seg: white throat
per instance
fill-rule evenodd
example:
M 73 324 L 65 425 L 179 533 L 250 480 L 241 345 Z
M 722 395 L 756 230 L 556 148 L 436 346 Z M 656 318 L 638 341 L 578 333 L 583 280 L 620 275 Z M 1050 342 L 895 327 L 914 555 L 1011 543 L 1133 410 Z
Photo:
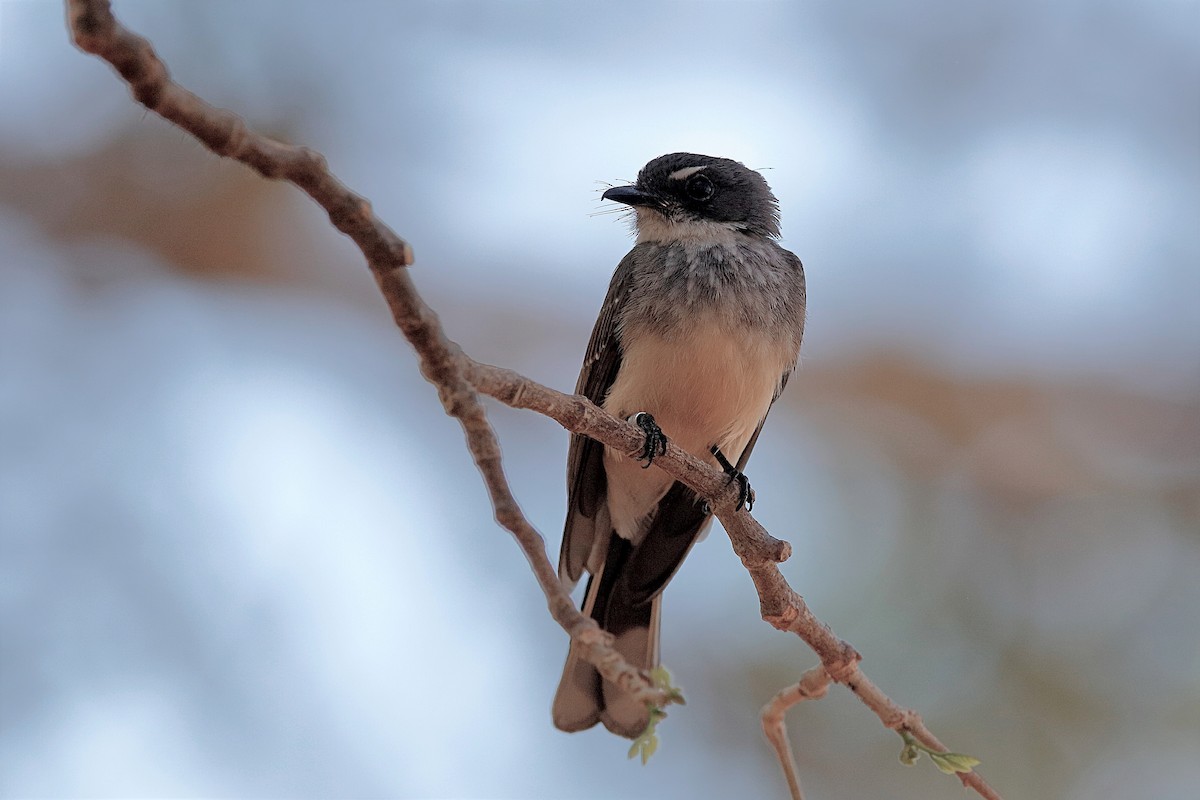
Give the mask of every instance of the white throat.
M 637 234 L 636 243 L 653 242 L 698 241 L 714 244 L 732 242 L 736 235 L 744 231 L 743 225 L 733 222 L 695 221 L 675 221 L 669 220 L 659 212 L 648 208 L 635 208 Z

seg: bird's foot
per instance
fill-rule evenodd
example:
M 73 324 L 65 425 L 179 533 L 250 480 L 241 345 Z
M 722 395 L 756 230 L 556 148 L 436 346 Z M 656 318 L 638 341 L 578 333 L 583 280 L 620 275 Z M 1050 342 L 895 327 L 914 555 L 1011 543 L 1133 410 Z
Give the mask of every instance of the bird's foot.
M 747 511 L 751 511 L 755 500 L 755 494 L 747 477 L 730 462 L 715 444 L 710 450 L 727 476 L 733 481 L 737 481 L 739 488 L 739 498 L 735 511 L 745 507 Z
M 643 468 L 648 468 L 656 456 L 665 455 L 667 447 L 668 440 L 654 419 L 652 415 L 646 412 L 639 412 L 629 417 L 628 421 L 640 428 L 645 436 L 644 445 L 637 460 L 645 462 Z

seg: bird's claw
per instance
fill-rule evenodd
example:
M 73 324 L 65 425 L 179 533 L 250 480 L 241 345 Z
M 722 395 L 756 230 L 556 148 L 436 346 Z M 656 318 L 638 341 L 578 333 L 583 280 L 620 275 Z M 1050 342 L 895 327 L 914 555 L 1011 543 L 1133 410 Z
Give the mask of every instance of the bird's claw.
M 747 477 L 730 462 L 715 444 L 710 450 L 727 476 L 733 481 L 737 481 L 739 488 L 739 499 L 734 511 L 745 507 L 747 511 L 752 511 L 755 499 L 755 494 Z
M 656 456 L 665 455 L 667 447 L 668 440 L 654 419 L 652 415 L 646 412 L 638 412 L 627 420 L 642 430 L 645 436 L 643 447 L 638 457 L 638 461 L 644 461 L 643 469 L 648 468 Z

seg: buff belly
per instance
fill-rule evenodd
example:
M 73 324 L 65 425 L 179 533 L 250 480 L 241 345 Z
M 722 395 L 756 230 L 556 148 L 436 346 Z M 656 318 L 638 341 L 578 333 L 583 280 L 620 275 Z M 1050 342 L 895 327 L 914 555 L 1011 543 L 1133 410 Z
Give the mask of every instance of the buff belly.
M 668 338 L 645 330 L 623 338 L 632 343 L 624 350 L 620 370 L 603 405 L 607 411 L 624 418 L 641 411 L 651 413 L 673 446 L 677 446 L 710 463 L 716 463 L 709 450 L 715 444 L 735 463 L 769 408 L 785 371 L 794 363 L 795 355 L 791 342 L 764 331 L 733 330 L 714 318 L 703 318 L 686 333 Z M 606 448 L 604 460 L 608 481 L 608 508 L 613 527 L 618 534 L 637 543 L 643 536 L 651 514 L 674 480 L 657 468 L 644 469 L 639 461 Z

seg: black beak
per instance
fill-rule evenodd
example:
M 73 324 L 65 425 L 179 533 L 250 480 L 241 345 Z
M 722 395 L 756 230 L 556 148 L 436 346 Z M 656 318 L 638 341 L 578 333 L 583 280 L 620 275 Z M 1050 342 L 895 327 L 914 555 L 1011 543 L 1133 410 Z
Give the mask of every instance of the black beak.
M 602 200 L 610 200 L 632 206 L 642 206 L 657 207 L 661 205 L 659 199 L 654 195 L 644 191 L 635 186 L 618 186 L 606 190 L 602 195 Z

